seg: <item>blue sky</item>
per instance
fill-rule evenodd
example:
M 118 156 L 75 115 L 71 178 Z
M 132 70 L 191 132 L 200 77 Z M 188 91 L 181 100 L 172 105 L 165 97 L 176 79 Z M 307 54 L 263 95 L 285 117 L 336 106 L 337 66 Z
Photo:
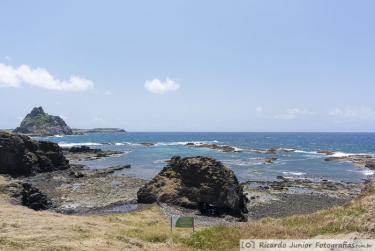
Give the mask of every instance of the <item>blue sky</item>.
M 28 1 L 6 0 L 0 2 L 0 128 L 14 128 L 32 107 L 42 105 L 47 112 L 63 116 L 71 127 L 121 127 L 130 131 L 375 131 L 375 28 L 374 1 L 323 1 L 318 0 L 294 1 L 163 1 Z

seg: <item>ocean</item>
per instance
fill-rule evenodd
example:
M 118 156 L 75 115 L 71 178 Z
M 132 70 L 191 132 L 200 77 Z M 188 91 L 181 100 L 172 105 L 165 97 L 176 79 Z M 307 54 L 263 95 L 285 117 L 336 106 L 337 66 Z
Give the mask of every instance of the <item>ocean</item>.
M 252 181 L 266 181 L 275 180 L 278 175 L 293 178 L 307 178 L 315 180 L 325 179 L 335 181 L 353 182 L 357 183 L 374 176 L 374 171 L 357 167 L 349 162 L 325 161 L 326 155 L 317 153 L 320 150 L 336 150 L 335 156 L 341 156 L 349 154 L 375 154 L 375 133 L 232 133 L 204 132 L 200 133 L 192 132 L 132 132 L 128 133 L 94 134 L 36 138 L 58 143 L 61 147 L 66 147 L 84 145 L 105 150 L 112 150 L 123 151 L 124 154 L 97 160 L 79 162 L 91 168 L 103 168 L 116 165 L 130 164 L 131 168 L 115 173 L 121 175 L 133 176 L 146 179 L 151 179 L 166 165 L 166 161 L 175 155 L 186 156 L 209 156 L 221 161 L 234 171 L 241 182 Z M 242 152 L 232 152 L 226 153 L 211 149 L 191 147 L 185 145 L 190 142 L 199 143 L 205 143 L 234 146 Z M 254 149 L 266 150 L 275 147 L 288 148 L 296 151 L 279 153 L 275 155 L 256 153 Z M 271 164 L 264 164 L 264 158 L 276 156 L 277 160 Z M 151 143 L 154 145 L 146 146 L 140 143 Z

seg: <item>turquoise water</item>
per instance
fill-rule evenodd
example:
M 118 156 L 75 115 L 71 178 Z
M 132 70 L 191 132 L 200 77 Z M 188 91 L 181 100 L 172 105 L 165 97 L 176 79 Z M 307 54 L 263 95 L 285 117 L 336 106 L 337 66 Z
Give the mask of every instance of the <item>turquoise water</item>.
M 150 179 L 156 175 L 165 164 L 165 160 L 170 159 L 173 155 L 190 156 L 201 155 L 214 157 L 229 166 L 236 174 L 240 181 L 255 180 L 274 180 L 279 175 L 297 178 L 325 179 L 349 182 L 360 182 L 364 179 L 371 177 L 375 174 L 371 170 L 357 168 L 348 162 L 324 161 L 326 155 L 315 153 L 319 150 L 333 150 L 341 152 L 337 154 L 366 153 L 371 154 L 375 153 L 375 133 L 137 133 L 126 133 L 77 135 L 60 137 L 48 137 L 43 139 L 59 143 L 62 146 L 85 145 L 96 148 L 124 151 L 123 155 L 98 160 L 81 162 L 92 168 L 102 168 L 122 164 L 131 164 L 132 168 L 116 173 L 116 175 L 127 175 Z M 195 148 L 184 145 L 189 142 L 200 142 L 213 143 L 233 146 L 242 149 L 243 152 L 225 153 L 203 148 Z M 295 149 L 295 152 L 281 153 L 274 155 L 261 154 L 250 151 L 254 149 L 267 149 L 277 147 Z M 278 158 L 273 164 L 264 164 L 262 159 L 274 156 Z M 145 146 L 139 143 L 153 143 L 153 146 Z

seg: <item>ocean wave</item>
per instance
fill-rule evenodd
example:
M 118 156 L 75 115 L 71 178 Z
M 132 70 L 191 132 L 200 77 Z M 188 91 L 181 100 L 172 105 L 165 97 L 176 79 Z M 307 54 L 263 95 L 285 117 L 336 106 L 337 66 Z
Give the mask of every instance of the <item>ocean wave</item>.
M 215 140 L 213 141 L 186 141 L 168 142 L 159 142 L 155 143 L 155 146 L 171 146 L 184 145 L 188 145 L 186 144 L 191 143 L 195 145 L 212 144 L 219 143 L 219 141 Z
M 65 147 L 82 146 L 98 146 L 103 145 L 102 143 L 88 142 L 71 143 L 61 142 L 60 142 L 57 144 L 61 147 Z
M 315 155 L 323 155 L 323 153 L 319 153 L 316 151 L 310 151 L 298 150 L 293 151 L 296 153 L 314 154 Z
M 251 158 L 249 159 L 236 159 L 226 160 L 222 160 L 222 162 L 228 165 L 245 166 L 260 165 L 264 163 L 264 160 L 257 158 Z
M 161 160 L 157 160 L 153 161 L 153 164 L 162 164 L 166 163 L 169 159 L 159 159 Z
M 284 171 L 283 173 L 284 175 L 288 175 L 301 176 L 307 174 L 303 172 L 298 172 Z
M 355 154 L 351 153 L 339 152 L 335 152 L 334 154 L 328 156 L 333 157 L 347 157 Z

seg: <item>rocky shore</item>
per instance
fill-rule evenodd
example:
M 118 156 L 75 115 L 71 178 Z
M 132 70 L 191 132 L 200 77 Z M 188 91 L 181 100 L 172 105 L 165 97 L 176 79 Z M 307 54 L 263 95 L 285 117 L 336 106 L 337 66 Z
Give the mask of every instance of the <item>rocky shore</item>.
M 119 151 L 105 150 L 94 148 L 90 148 L 86 146 L 77 146 L 79 147 L 63 148 L 64 157 L 65 156 L 68 160 L 73 161 L 94 160 L 123 154 L 123 152 Z
M 146 183 L 144 180 L 132 177 L 122 176 L 116 176 L 112 174 L 122 169 L 118 167 L 95 170 L 86 169 L 81 166 L 72 166 L 70 169 L 66 170 L 40 174 L 24 179 L 21 182 L 30 184 L 50 199 L 51 203 L 50 209 L 59 212 L 71 214 L 81 214 L 105 211 L 111 207 L 127 204 L 132 204 L 136 203 L 136 195 L 139 188 Z
M 339 182 L 335 182 L 322 179 L 317 181 L 308 179 L 291 179 L 281 176 L 275 181 L 249 181 L 243 184 L 244 190 L 247 194 L 249 201 L 248 207 L 249 213 L 249 218 L 253 219 L 257 219 L 265 217 L 283 217 L 298 214 L 302 214 L 311 213 L 320 210 L 336 206 L 344 205 L 360 194 L 362 189 L 364 188 L 364 184 L 359 184 Z
M 226 145 L 210 144 L 202 143 L 196 144 L 198 143 L 194 143 L 190 142 L 192 143 L 187 143 L 186 146 L 201 148 L 206 148 L 216 150 L 222 152 L 241 152 L 242 150 L 238 148 L 231 146 Z
M 36 210 L 50 210 L 67 214 L 87 214 L 118 213 L 141 209 L 152 203 L 157 203 L 163 208 L 165 215 L 191 215 L 195 217 L 198 225 L 210 226 L 220 224 L 231 224 L 239 221 L 254 220 L 265 217 L 283 217 L 296 214 L 305 214 L 332 207 L 346 204 L 360 194 L 363 184 L 336 182 L 327 180 L 291 179 L 279 175 L 275 181 L 250 181 L 240 184 L 233 172 L 219 161 L 208 157 L 201 156 L 182 158 L 177 156 L 173 157 L 155 178 L 150 181 L 116 174 L 132 167 L 126 164 L 95 170 L 76 164 L 68 164 L 72 161 L 98 159 L 122 153 L 89 148 L 85 146 L 62 149 L 55 143 L 32 140 L 26 136 L 0 132 L 0 173 L 13 176 L 5 191 L 13 197 L 15 202 Z M 319 151 L 327 156 L 326 161 L 350 161 L 358 166 L 374 170 L 375 157 L 370 155 L 353 155 L 337 156 L 334 151 Z M 292 151 L 291 149 L 272 148 L 262 153 L 273 154 Z M 201 146 L 221 151 L 232 151 L 226 146 L 219 146 L 214 144 Z M 277 156 L 265 157 L 265 163 L 271 163 L 277 160 Z

